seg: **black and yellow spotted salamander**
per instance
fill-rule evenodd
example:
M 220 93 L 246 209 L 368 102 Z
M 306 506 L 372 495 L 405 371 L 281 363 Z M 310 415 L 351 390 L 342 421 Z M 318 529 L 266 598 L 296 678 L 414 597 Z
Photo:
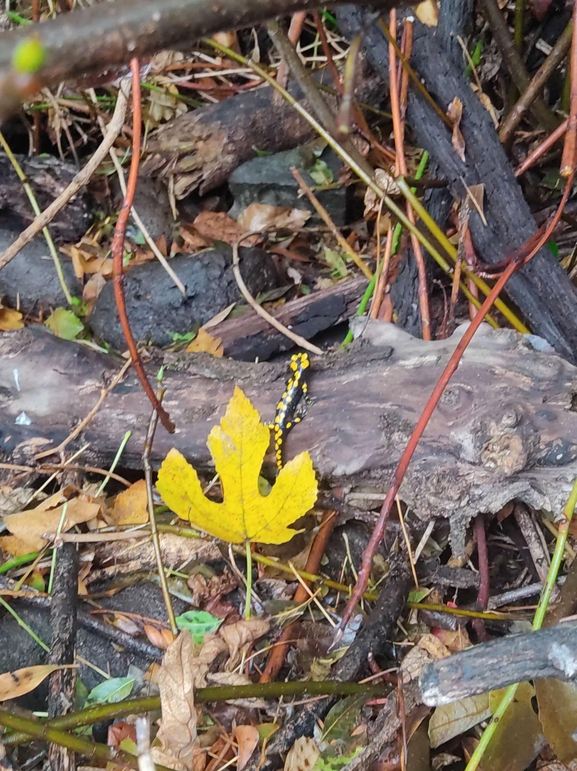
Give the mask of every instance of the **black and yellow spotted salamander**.
M 303 397 L 307 406 L 314 403 L 309 394 L 307 377 L 310 367 L 310 359 L 308 354 L 301 352 L 293 355 L 290 360 L 290 375 L 281 398 L 277 406 L 274 422 L 271 426 L 274 434 L 274 443 L 276 462 L 279 469 L 283 468 L 283 444 L 288 433 L 295 424 L 300 422 L 306 413 L 306 406 L 300 403 Z

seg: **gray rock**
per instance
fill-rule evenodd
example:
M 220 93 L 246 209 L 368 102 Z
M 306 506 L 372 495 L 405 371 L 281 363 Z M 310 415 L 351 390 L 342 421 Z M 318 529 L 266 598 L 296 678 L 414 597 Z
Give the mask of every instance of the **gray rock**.
M 18 303 L 20 309 L 26 313 L 34 312 L 41 307 L 45 309 L 58 306 L 66 306 L 67 302 L 58 278 L 54 264 L 43 236 L 39 235 L 19 252 L 0 272 L 0 294 L 13 308 Z M 24 226 L 20 224 L 16 218 L 8 215 L 0 215 L 0 252 L 2 252 L 18 237 Z M 80 283 L 74 274 L 73 265 L 68 257 L 61 255 L 61 263 L 67 285 L 73 295 L 80 296 L 82 291 Z
M 282 207 L 296 208 L 315 211 L 307 198 L 299 195 L 300 189 L 291 172 L 291 167 L 296 167 L 301 173 L 306 183 L 314 189 L 317 184 L 307 171 L 316 160 L 308 148 L 304 147 L 265 156 L 257 157 L 239 166 L 230 176 L 228 184 L 235 201 L 229 214 L 234 218 L 252 203 L 259 203 Z M 347 223 L 348 190 L 340 185 L 333 189 L 315 190 L 315 195 L 329 213 L 334 223 L 339 227 Z M 334 182 L 338 182 L 342 163 L 336 154 L 330 149 L 326 149 L 319 158 L 330 168 Z M 315 216 L 312 220 L 318 222 Z
M 224 244 L 216 248 L 193 256 L 182 255 L 170 260 L 171 266 L 186 287 L 188 294 L 184 297 L 160 264 L 153 262 L 134 268 L 126 274 L 124 283 L 127 309 L 134 339 L 162 346 L 172 343 L 174 333 L 184 334 L 196 330 L 219 312 L 235 301 L 242 300 L 232 270 L 232 249 Z M 240 248 L 241 273 L 253 297 L 275 287 L 278 279 L 274 264 L 268 253 L 256 248 Z M 90 320 L 94 334 L 117 349 L 125 349 L 125 343 L 115 305 L 112 282 L 108 282 L 99 296 Z

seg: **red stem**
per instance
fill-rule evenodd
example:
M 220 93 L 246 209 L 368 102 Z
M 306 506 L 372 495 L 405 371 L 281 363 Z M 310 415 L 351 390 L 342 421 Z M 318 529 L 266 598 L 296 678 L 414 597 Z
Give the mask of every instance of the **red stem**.
M 119 317 L 124 337 L 138 378 L 146 394 L 165 429 L 170 433 L 174 433 L 175 427 L 168 414 L 159 401 L 149 382 L 129 324 L 124 292 L 123 254 L 126 229 L 134 198 L 139 168 L 141 137 L 141 105 L 140 72 L 138 58 L 132 58 L 131 63 L 133 98 L 133 126 L 132 155 L 126 193 L 117 221 L 111 247 L 113 258 L 113 289 Z

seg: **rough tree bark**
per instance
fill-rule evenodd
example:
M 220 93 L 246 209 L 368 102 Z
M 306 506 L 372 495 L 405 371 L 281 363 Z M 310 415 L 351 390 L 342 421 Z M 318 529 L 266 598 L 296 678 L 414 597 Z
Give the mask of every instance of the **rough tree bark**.
M 561 512 L 577 472 L 577 368 L 556 355 L 534 351 L 524 337 L 510 330 L 494 331 L 487 327 L 474 339 L 422 438 L 400 493 L 421 519 L 446 516 L 450 521 L 455 552 L 463 550 L 466 524 L 480 512 L 495 512 L 515 497 L 535 507 Z M 371 494 L 364 509 L 375 506 L 375 493 L 383 493 L 416 422 L 459 336 L 429 344 L 414 339 L 394 326 L 371 321 L 364 333 L 372 344 L 358 344 L 349 354 L 334 355 L 312 362 L 311 391 L 316 400 L 305 420 L 290 433 L 286 447 L 287 457 L 308 449 L 322 481 Z M 41 329 L 29 328 L 0 337 L 0 447 L 5 459 L 28 464 L 36 453 L 57 445 L 95 405 L 103 385 L 120 367 L 117 359 L 56 338 Z M 210 430 L 219 420 L 236 384 L 244 390 L 267 422 L 271 420 L 287 373 L 279 364 L 248 364 L 199 356 L 167 356 L 165 405 L 178 427 L 174 437 L 159 429 L 152 453 L 156 466 L 174 445 L 199 468 L 209 468 L 211 463 L 205 441 Z M 133 433 L 122 460 L 123 467 L 140 468 L 143 442 L 150 407 L 132 375 L 113 391 L 76 443 L 91 442 L 83 460 L 104 467 L 111 461 L 126 430 Z

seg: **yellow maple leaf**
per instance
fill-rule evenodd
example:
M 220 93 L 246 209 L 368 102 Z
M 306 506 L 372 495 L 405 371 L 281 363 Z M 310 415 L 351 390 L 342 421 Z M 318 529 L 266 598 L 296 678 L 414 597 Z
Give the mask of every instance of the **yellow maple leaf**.
M 224 541 L 235 543 L 253 542 L 279 544 L 290 540 L 298 532 L 288 526 L 311 509 L 317 497 L 317 484 L 310 454 L 305 452 L 290 461 L 281 469 L 269 495 L 263 496 L 259 489 L 259 476 L 264 456 L 270 441 L 270 429 L 260 421 L 260 415 L 240 388 L 236 387 L 234 394 L 220 423 L 211 430 L 207 443 L 222 483 L 223 503 L 212 501 L 204 496 L 197 473 L 178 450 L 171 449 L 159 470 L 157 488 L 167 507 L 200 529 Z

